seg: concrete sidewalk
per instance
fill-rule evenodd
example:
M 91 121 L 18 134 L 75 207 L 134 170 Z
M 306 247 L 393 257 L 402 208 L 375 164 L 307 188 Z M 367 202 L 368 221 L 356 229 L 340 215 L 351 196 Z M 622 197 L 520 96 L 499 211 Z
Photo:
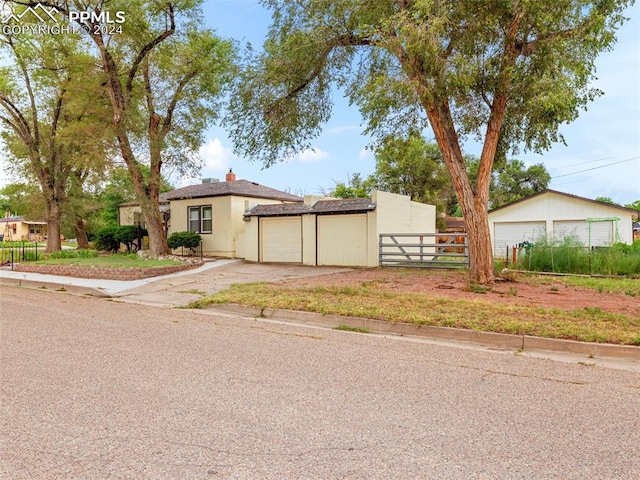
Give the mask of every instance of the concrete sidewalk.
M 214 262 L 208 262 L 198 268 L 167 275 L 136 280 L 126 281 L 95 279 L 22 272 L 0 269 L 0 284 L 38 288 L 43 288 L 68 291 L 72 293 L 85 294 L 103 297 L 108 297 L 155 282 L 161 282 L 170 278 L 175 278 L 207 271 L 213 268 L 218 268 L 241 260 L 221 260 Z
M 18 286 L 33 288 L 42 288 L 100 297 L 110 297 L 115 300 L 171 308 L 184 306 L 203 297 L 217 292 L 237 283 L 275 281 L 290 278 L 298 278 L 345 272 L 348 268 L 314 267 L 295 265 L 274 265 L 246 263 L 237 259 L 210 261 L 198 268 L 162 276 L 145 278 L 140 280 L 124 281 L 92 279 L 21 272 L 0 269 L 0 285 Z

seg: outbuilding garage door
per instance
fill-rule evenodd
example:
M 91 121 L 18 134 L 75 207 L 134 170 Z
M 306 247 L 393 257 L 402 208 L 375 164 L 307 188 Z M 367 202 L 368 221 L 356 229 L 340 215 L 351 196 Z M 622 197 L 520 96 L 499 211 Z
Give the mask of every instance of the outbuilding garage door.
M 260 218 L 260 247 L 261 251 L 260 262 L 271 262 L 302 263 L 302 242 L 301 217 L 286 217 L 284 218 Z
M 554 237 L 559 240 L 568 237 L 575 237 L 583 246 L 610 246 L 615 242 L 614 235 L 614 225 L 612 221 L 591 222 L 591 239 L 589 242 L 589 223 L 584 220 L 578 220 L 574 221 L 558 221 L 554 222 Z
M 494 255 L 502 255 L 506 253 L 507 249 L 526 241 L 533 243 L 541 237 L 545 236 L 546 232 L 546 224 L 543 220 L 536 222 L 498 222 L 494 223 Z
M 348 214 L 344 215 L 325 215 L 317 217 L 317 261 L 318 265 L 367 266 L 367 214 Z

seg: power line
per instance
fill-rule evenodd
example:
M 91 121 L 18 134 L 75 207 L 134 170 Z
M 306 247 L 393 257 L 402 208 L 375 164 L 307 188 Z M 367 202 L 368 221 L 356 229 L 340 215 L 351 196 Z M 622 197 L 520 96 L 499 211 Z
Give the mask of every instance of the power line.
M 564 168 L 569 168 L 571 167 L 584 165 L 612 159 L 616 157 L 614 156 L 610 156 L 612 157 L 606 157 L 595 160 L 594 160 L 567 165 L 565 165 L 549 168 L 553 170 Z
M 583 170 L 566 174 L 555 176 L 551 179 L 555 179 L 568 176 L 577 174 L 606 167 L 623 163 L 629 162 L 635 160 L 640 159 L 640 156 L 636 156 L 638 157 L 635 157 L 620 161 L 611 163 L 604 165 Z

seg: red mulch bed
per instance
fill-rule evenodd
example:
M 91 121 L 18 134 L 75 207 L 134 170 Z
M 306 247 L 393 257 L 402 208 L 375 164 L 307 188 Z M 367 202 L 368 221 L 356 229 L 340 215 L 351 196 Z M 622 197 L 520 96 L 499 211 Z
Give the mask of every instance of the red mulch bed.
M 418 292 L 440 297 L 479 300 L 498 303 L 555 308 L 568 311 L 588 308 L 598 308 L 604 312 L 625 314 L 635 318 L 640 318 L 640 296 L 632 296 L 621 293 L 599 292 L 593 289 L 569 286 L 564 284 L 562 276 L 547 280 L 552 283 L 534 281 L 529 275 L 518 275 L 514 281 L 497 281 L 487 293 L 476 293 L 470 290 L 465 273 L 454 271 L 421 271 L 389 269 L 362 269 L 348 272 L 301 279 L 287 280 L 282 283 L 293 283 L 298 286 L 304 285 L 341 286 L 358 285 L 364 282 L 376 282 L 379 288 L 386 291 L 405 292 Z

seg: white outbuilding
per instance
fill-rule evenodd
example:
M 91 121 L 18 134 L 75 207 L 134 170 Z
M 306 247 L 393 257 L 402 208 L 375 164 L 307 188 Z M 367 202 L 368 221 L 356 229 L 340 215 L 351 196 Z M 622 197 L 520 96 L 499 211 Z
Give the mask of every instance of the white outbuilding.
M 525 242 L 533 243 L 543 237 L 549 239 L 562 239 L 568 237 L 573 237 L 586 247 L 609 246 L 618 242 L 629 244 L 633 243 L 633 221 L 639 213 L 632 209 L 552 190 L 545 190 L 533 195 L 491 210 L 488 215 L 493 251 L 495 256 L 503 255 L 509 249 Z
M 256 204 L 245 212 L 244 257 L 248 261 L 263 262 L 296 263 L 307 265 L 357 266 L 379 266 L 379 234 L 384 233 L 436 233 L 436 206 L 410 201 L 410 196 L 374 191 L 370 198 L 337 199 L 308 196 L 300 203 L 273 205 Z

